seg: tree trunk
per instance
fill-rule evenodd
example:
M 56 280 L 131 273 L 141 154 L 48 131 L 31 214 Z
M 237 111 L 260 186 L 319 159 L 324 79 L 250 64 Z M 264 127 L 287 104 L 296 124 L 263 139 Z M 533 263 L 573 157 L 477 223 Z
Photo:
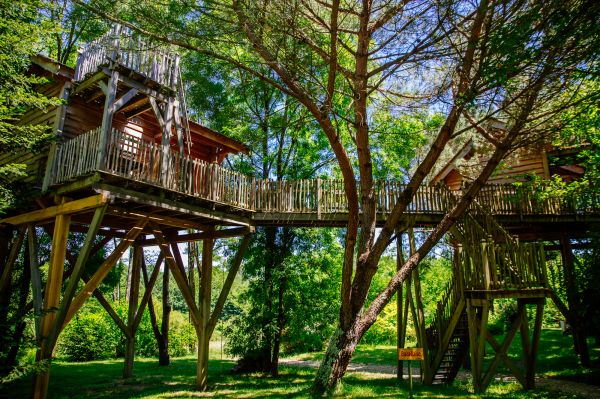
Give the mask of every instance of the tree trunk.
M 285 321 L 284 297 L 284 293 L 286 288 L 286 278 L 282 277 L 280 282 L 278 292 L 278 300 L 277 323 L 277 329 L 275 333 L 274 339 L 273 350 L 271 361 L 271 375 L 274 377 L 278 377 L 278 364 L 280 349 L 281 339 Z
M 170 276 L 168 267 L 165 267 L 163 275 L 162 302 L 162 314 L 161 331 L 160 336 L 157 340 L 159 352 L 159 365 L 166 366 L 170 364 L 170 359 L 168 350 L 169 346 L 169 323 L 171 308 L 169 292 L 169 286 Z
M 581 318 L 580 303 L 580 299 L 577 291 L 572 249 L 571 243 L 569 237 L 563 236 L 561 239 L 562 252 L 561 250 L 563 265 L 566 292 L 569 311 L 572 316 L 572 333 L 575 351 L 579 355 L 582 366 L 587 367 L 591 367 L 591 363 L 589 355 L 589 351 L 586 339 L 586 335 L 582 326 L 583 322 Z
M 312 389 L 314 394 L 332 393 L 343 376 L 351 360 L 354 350 L 361 337 L 356 335 L 354 327 L 354 323 L 352 323 L 351 328 L 345 331 L 339 325 L 329 342 L 324 358 L 317 372 Z

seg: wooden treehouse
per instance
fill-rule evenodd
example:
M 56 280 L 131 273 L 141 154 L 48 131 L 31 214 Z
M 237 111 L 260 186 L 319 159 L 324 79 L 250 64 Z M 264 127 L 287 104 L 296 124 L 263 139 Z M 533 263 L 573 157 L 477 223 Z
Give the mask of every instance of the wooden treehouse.
M 20 123 L 41 123 L 51 126 L 57 140 L 41 154 L 0 154 L 0 164 L 26 162 L 29 174 L 22 182 L 34 188 L 20 209 L 6 216 L 0 223 L 12 229 L 7 254 L 0 254 L 2 262 L 0 288 L 10 285 L 11 274 L 22 247 L 31 267 L 37 338 L 40 344 L 39 360 L 50 359 L 60 332 L 91 295 L 96 297 L 113 318 L 127 339 L 124 377 L 132 374 L 136 330 L 163 264 L 174 277 L 187 305 L 199 340 L 197 387 L 206 388 L 209 340 L 255 226 L 344 226 L 347 221 L 347 206 L 342 181 L 321 179 L 285 181 L 258 179 L 228 170 L 220 164 L 228 154 L 248 152 L 246 146 L 188 119 L 178 57 L 117 27 L 82 50 L 74 70 L 42 57 L 35 58 L 32 72 L 49 78 L 50 83 L 38 89 L 44 94 L 64 99 L 64 104 L 53 109 L 29 111 Z M 534 192 L 496 183 L 485 188 L 452 233 L 455 250 L 455 276 L 440 303 L 433 324 L 427 329 L 421 316 L 417 315 L 419 343 L 427 348 L 423 369 L 424 382 L 451 382 L 468 352 L 477 390 L 484 390 L 502 360 L 526 388 L 532 386 L 544 299 L 548 296 L 543 245 L 524 241 L 550 239 L 566 231 L 579 232 L 600 221 L 600 205 L 596 197 L 577 202 L 553 198 L 537 199 Z M 406 228 L 437 224 L 459 195 L 441 184 L 419 188 L 400 224 Z M 120 319 L 97 288 L 110 270 L 131 246 L 134 253 L 128 316 Z M 212 249 L 215 239 L 243 236 L 225 284 L 213 310 L 211 306 Z M 489 309 L 494 298 L 517 298 L 520 312 L 504 342 L 497 343 L 486 328 Z M 203 240 L 200 296 L 198 300 L 186 276 L 185 263 L 176 243 Z M 377 183 L 378 224 L 383 223 L 405 186 L 397 182 L 382 181 Z M 42 285 L 38 265 L 36 232 L 43 228 L 53 239 L 47 280 Z M 94 275 L 86 275 L 83 270 L 88 258 L 114 240 L 118 243 Z M 521 331 L 525 363 L 524 371 L 512 363 L 505 353 L 517 330 Z M 78 254 L 67 252 L 67 239 L 70 232 L 85 233 L 85 241 Z M 49 373 L 36 376 L 34 396 L 41 399 L 46 396 Z M 483 370 L 483 350 L 486 340 L 498 352 L 488 370 Z M 144 248 L 157 245 L 161 252 L 156 265 L 145 266 Z M 536 316 L 530 337 L 525 305 L 536 305 Z M 412 278 L 415 292 L 419 273 Z

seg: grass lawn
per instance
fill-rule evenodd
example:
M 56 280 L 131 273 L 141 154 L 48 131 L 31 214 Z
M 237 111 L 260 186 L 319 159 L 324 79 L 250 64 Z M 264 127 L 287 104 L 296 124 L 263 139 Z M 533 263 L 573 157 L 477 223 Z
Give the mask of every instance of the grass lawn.
M 82 363 L 54 362 L 51 372 L 50 399 L 65 398 L 183 398 L 187 397 L 248 398 L 281 397 L 298 398 L 308 397 L 314 373 L 312 369 L 282 367 L 280 379 L 272 379 L 259 374 L 243 375 L 233 375 L 228 372 L 235 362 L 228 360 L 222 360 L 218 352 L 213 351 L 209 369 L 210 391 L 203 393 L 194 391 L 194 384 L 196 365 L 193 357 L 174 359 L 169 367 L 159 367 L 155 359 L 136 359 L 133 378 L 126 380 L 121 379 L 123 360 L 98 361 Z M 415 398 L 498 398 L 575 399 L 581 398 L 573 394 L 537 390 L 526 392 L 521 390 L 519 385 L 513 382 L 495 382 L 485 395 L 473 395 L 469 383 L 457 381 L 450 387 L 438 386 L 428 387 L 415 383 Z M 350 373 L 344 378 L 342 387 L 336 397 L 372 398 L 377 397 L 408 397 L 408 383 L 373 374 Z M 570 377 L 583 375 L 576 367 L 576 360 L 570 352 L 569 337 L 563 337 L 559 331 L 546 330 L 542 336 L 541 355 L 538 368 L 545 374 Z M 355 362 L 394 364 L 395 352 L 394 347 L 364 346 L 358 348 Z M 23 380 L 6 387 L 2 394 L 9 398 L 29 397 L 30 381 Z M 598 351 L 594 351 L 594 358 L 598 360 Z M 592 372 L 589 378 L 599 375 Z M 296 358 L 309 358 L 305 355 Z

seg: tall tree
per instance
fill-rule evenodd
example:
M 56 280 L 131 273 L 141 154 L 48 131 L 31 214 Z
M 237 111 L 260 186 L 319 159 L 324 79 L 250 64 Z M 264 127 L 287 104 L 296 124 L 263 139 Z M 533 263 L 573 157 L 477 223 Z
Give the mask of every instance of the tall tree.
M 585 75 L 597 70 L 600 4 L 592 0 L 534 2 L 482 0 L 471 2 L 456 0 L 437 2 L 422 0 L 396 1 L 381 0 L 339 1 L 282 0 L 278 1 L 211 0 L 198 3 L 172 0 L 158 14 L 153 2 L 137 1 L 130 5 L 135 19 L 127 25 L 156 38 L 226 61 L 253 75 L 301 103 L 319 125 L 334 153 L 343 179 L 348 208 L 338 329 L 333 336 L 316 378 L 314 388 L 317 393 L 334 388 L 342 377 L 358 342 L 411 271 L 462 214 L 499 163 L 511 151 L 561 126 L 557 113 L 578 103 L 571 97 L 557 104 L 555 100 L 565 87 L 573 87 Z M 392 240 L 397 224 L 450 140 L 468 130 L 474 130 L 492 145 L 493 151 L 474 182 L 372 302 L 364 306 L 381 255 Z M 445 118 L 427 152 L 409 178 L 408 183 L 380 232 L 376 234 L 376 185 L 373 173 L 373 150 L 371 138 L 374 133 L 373 112 L 389 106 L 405 114 L 416 108 L 442 111 Z M 485 123 L 492 118 L 504 120 L 505 128 L 500 132 L 488 131 Z M 103 13 L 112 20 L 122 20 L 119 16 Z M 349 154 L 357 154 L 356 166 Z
M 33 90 L 35 86 L 44 82 L 44 79 L 27 73 L 31 58 L 44 48 L 44 44 L 54 27 L 38 14 L 42 2 L 24 0 L 15 1 L 1 0 L 0 6 L 0 152 L 17 152 L 23 150 L 35 151 L 51 137 L 48 127 L 44 125 L 29 124 L 17 125 L 20 117 L 29 109 L 37 108 L 41 109 L 57 103 L 55 99 L 49 99 Z M 18 162 L 0 166 L 0 214 L 15 201 L 15 181 L 26 174 L 26 165 Z
M 49 21 L 56 25 L 46 43 L 48 55 L 53 59 L 60 63 L 71 66 L 75 64 L 77 52 L 79 46 L 98 37 L 107 30 L 107 22 L 99 18 L 88 10 L 66 0 L 42 0 L 41 14 Z
M 192 54 L 183 62 L 187 70 L 186 81 L 190 82 L 189 93 L 190 108 L 208 125 L 248 144 L 253 150 L 249 156 L 227 161 L 237 170 L 270 180 L 274 186 L 284 179 L 315 177 L 317 172 L 331 163 L 332 157 L 327 151 L 327 143 L 319 139 L 318 128 L 301 104 L 243 70 L 224 62 Z M 307 235 L 289 227 L 273 227 L 259 228 L 250 249 L 250 257 L 244 269 L 244 274 L 248 287 L 242 297 L 247 303 L 230 330 L 235 336 L 228 336 L 230 351 L 239 357 L 237 371 L 267 371 L 275 377 L 278 373 L 278 362 L 283 332 L 288 320 L 288 310 L 285 301 L 297 288 L 289 278 L 290 266 L 297 264 L 290 260 L 299 247 L 306 244 Z M 270 73 L 265 67 L 264 73 Z

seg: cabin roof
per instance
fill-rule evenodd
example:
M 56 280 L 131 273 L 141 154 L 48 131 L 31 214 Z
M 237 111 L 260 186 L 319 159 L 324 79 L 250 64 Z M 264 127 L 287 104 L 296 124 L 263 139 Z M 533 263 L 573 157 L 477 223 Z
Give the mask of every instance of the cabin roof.
M 472 156 L 475 150 L 473 141 L 471 138 L 467 143 L 466 142 L 457 153 L 453 156 L 451 160 L 447 162 L 441 170 L 436 174 L 432 180 L 434 184 L 438 183 L 444 179 L 451 171 L 458 169 L 457 164 L 458 161 L 470 155 Z
M 31 58 L 33 68 L 37 67 L 51 74 L 67 80 L 73 80 L 74 74 L 74 69 L 66 65 L 60 63 L 46 56 L 41 54 L 37 54 Z

